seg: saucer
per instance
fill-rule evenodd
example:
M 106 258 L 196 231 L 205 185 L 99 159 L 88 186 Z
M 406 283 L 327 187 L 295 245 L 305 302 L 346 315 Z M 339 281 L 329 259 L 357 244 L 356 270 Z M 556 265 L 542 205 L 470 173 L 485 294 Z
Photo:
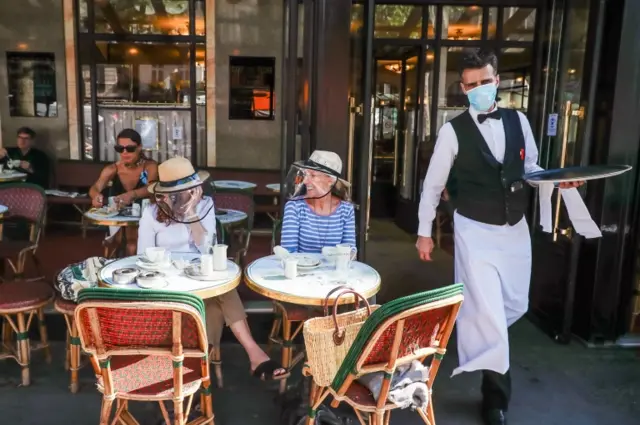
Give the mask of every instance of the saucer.
M 200 271 L 199 266 L 191 266 L 184 269 L 184 272 L 187 277 L 195 280 L 204 281 L 217 281 L 224 280 L 228 278 L 228 270 L 220 271 L 215 271 L 209 275 L 203 275 Z
M 136 266 L 143 269 L 150 270 L 154 270 L 170 268 L 172 266 L 172 262 L 167 260 L 160 262 L 153 262 L 148 259 L 144 257 L 141 257 L 136 260 Z
M 294 254 L 291 256 L 295 257 L 298 262 L 297 266 L 300 269 L 313 269 L 319 267 L 321 264 L 321 260 L 316 257 L 308 256 L 306 255 Z

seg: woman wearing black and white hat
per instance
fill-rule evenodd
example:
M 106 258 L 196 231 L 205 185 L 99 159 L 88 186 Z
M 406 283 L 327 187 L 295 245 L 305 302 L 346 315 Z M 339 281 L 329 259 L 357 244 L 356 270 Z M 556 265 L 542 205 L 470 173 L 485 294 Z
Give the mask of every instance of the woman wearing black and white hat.
M 354 207 L 350 200 L 351 185 L 341 177 L 342 161 L 337 153 L 317 150 L 313 152 L 308 160 L 294 163 L 289 171 L 285 184 L 285 191 L 288 201 L 285 205 L 282 228 L 281 245 L 290 252 L 320 253 L 322 248 L 342 244 L 356 245 L 355 230 L 355 216 Z
M 153 195 L 155 202 L 143 212 L 139 225 L 138 254 L 143 254 L 148 247 L 162 247 L 173 252 L 199 252 L 198 247 L 216 242 L 216 219 L 213 199 L 207 196 L 203 196 L 202 185 L 209 177 L 209 173 L 205 171 L 196 172 L 188 159 L 177 156 L 159 165 L 159 181 L 150 185 L 148 189 Z M 220 324 L 216 322 L 219 317 L 224 317 L 225 321 L 248 354 L 253 375 L 264 380 L 285 378 L 289 374 L 277 363 L 269 359 L 268 355 L 258 346 L 252 336 L 247 322 L 244 307 L 235 289 L 227 293 L 205 301 L 206 307 L 207 331 L 210 341 L 215 344 L 219 339 Z

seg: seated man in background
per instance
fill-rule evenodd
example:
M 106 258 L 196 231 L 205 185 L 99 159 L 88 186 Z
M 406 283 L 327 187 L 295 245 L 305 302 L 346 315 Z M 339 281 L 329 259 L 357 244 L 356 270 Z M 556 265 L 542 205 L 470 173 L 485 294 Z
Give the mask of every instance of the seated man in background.
M 17 147 L 0 148 L 0 163 L 4 164 L 6 168 L 12 168 L 27 174 L 26 182 L 36 184 L 45 189 L 49 189 L 50 171 L 50 162 L 48 156 L 41 150 L 33 147 L 34 140 L 36 135 L 35 131 L 27 127 L 23 127 L 17 130 Z

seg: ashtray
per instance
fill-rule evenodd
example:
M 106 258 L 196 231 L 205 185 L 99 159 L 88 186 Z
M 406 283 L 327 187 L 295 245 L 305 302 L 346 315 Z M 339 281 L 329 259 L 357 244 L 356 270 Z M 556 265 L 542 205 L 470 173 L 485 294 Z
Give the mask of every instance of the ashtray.
M 120 285 L 127 285 L 132 283 L 135 281 L 139 274 L 138 270 L 134 268 L 123 268 L 113 271 L 113 283 Z
M 138 286 L 148 289 L 155 289 L 164 287 L 168 285 L 168 281 L 165 279 L 165 275 L 163 273 L 155 271 L 144 271 L 139 273 L 136 279 Z

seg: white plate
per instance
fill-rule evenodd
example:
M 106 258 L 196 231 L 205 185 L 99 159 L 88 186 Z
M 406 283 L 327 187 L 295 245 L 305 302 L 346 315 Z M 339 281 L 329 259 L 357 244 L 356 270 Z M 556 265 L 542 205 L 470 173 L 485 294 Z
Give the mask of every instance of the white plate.
M 297 259 L 298 263 L 298 268 L 303 269 L 311 269 L 319 267 L 321 264 L 321 260 L 316 257 L 305 255 L 298 255 L 294 254 L 293 256 Z
M 138 286 L 145 289 L 159 289 L 167 287 L 169 283 L 168 280 L 164 279 L 158 279 L 156 280 L 142 280 L 144 281 L 137 280 L 136 282 L 137 286 Z
M 140 259 L 136 260 L 136 266 L 146 270 L 158 270 L 170 268 L 173 265 L 171 261 L 165 261 L 161 263 L 154 263 Z
M 89 211 L 89 213 L 95 216 L 107 218 L 111 218 L 116 216 L 120 213 L 117 211 L 113 211 L 109 212 L 105 209 L 93 209 Z
M 183 269 L 186 276 L 192 279 L 202 281 L 218 281 L 228 279 L 228 270 L 222 271 L 216 271 L 211 275 L 204 275 L 200 273 L 199 266 L 193 266 Z

